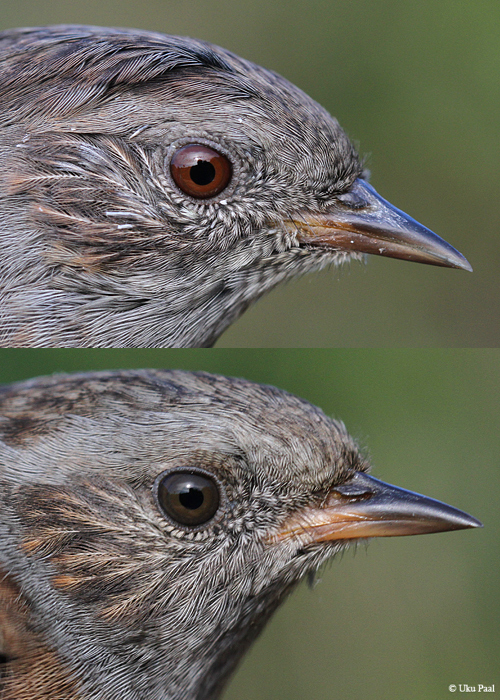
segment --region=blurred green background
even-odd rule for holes
[[[449,684],[496,685],[500,691],[499,527],[500,459],[499,429],[500,351],[471,349],[313,350],[18,350],[0,350],[0,383],[46,373],[107,368],[158,367],[200,369],[244,377],[277,386],[297,394],[322,407],[326,413],[343,419],[351,433],[370,451],[374,476],[447,502],[471,513],[485,523],[485,529],[436,534],[432,536],[378,539],[337,560],[322,573],[320,583],[312,590],[303,584],[280,610],[240,667],[223,699],[231,700],[450,700]]]
[[[499,178],[498,137],[500,46],[500,3],[495,0],[419,0],[321,0],[273,2],[266,0],[189,0],[148,0],[147,4],[131,0],[1,0],[0,28],[53,23],[86,23],[137,27],[202,38],[219,44],[280,73],[304,89],[336,116],[367,157],[373,184],[382,195],[448,240],[470,260],[474,274],[373,257],[365,265],[357,263],[342,271],[323,271],[277,289],[254,307],[219,340],[219,347],[328,347],[385,346],[492,347],[500,343],[499,246]]]

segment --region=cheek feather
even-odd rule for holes
[[[65,700],[86,700],[79,692],[80,682],[75,674],[53,649],[49,647],[40,635],[35,632],[36,626],[32,618],[30,609],[19,588],[5,572],[0,569],[0,654],[6,661],[0,665],[0,694],[3,700],[54,700],[59,697]]]

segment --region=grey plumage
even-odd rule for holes
[[[217,697],[236,663],[278,605],[300,579],[346,546],[345,533],[325,534],[323,521],[339,503],[364,509],[382,483],[365,476],[368,466],[342,423],[327,418],[319,409],[282,391],[242,380],[176,371],[141,371],[44,378],[4,388],[0,394],[0,571],[0,648],[9,661],[3,683],[3,700],[209,700]],[[214,517],[198,527],[183,526],[164,513],[156,490],[162,475],[188,469],[207,475],[218,485],[220,503]],[[412,505],[410,519],[419,529],[423,520],[434,521],[426,531],[475,526],[478,522],[453,508],[425,500],[425,519]]]
[[[335,233],[346,234],[336,241],[329,215],[373,209],[371,196],[362,184],[362,165],[353,147],[335,119],[299,89],[277,75],[205,42],[139,31],[83,27],[52,27],[0,33],[0,346],[93,346],[108,347],[209,346],[257,298],[285,279],[369,252],[459,267],[469,265],[449,246],[426,242],[389,252],[407,224],[391,224],[390,242],[366,241],[366,225],[360,235],[343,223]],[[232,162],[232,181],[218,196],[193,200],[176,186],[168,167],[175,150],[192,142],[212,147]]]

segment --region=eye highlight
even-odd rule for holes
[[[200,144],[189,144],[178,149],[174,154],[170,163],[170,170],[173,180],[182,192],[198,199],[208,199],[220,194],[230,182],[232,174],[232,165],[226,156],[207,146]]]
[[[171,472],[160,478],[157,484],[157,496],[160,507],[170,519],[184,526],[197,526],[205,524],[213,518],[219,508],[220,498],[219,488],[214,479],[207,475],[186,470]]]

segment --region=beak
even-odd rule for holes
[[[310,506],[297,511],[286,519],[278,531],[269,538],[269,542],[276,542],[298,536],[304,544],[318,543],[336,540],[423,534],[483,526],[481,522],[464,512],[428,497],[390,485],[359,471],[349,481],[333,489],[329,494],[325,502],[317,506]]]
[[[374,254],[406,260],[472,271],[470,264],[458,251],[437,235],[385,200],[365,181],[358,178],[348,192],[338,196],[329,211],[323,213],[307,214],[299,219],[289,220],[286,224],[290,231],[294,231],[302,245],[335,250]]]

